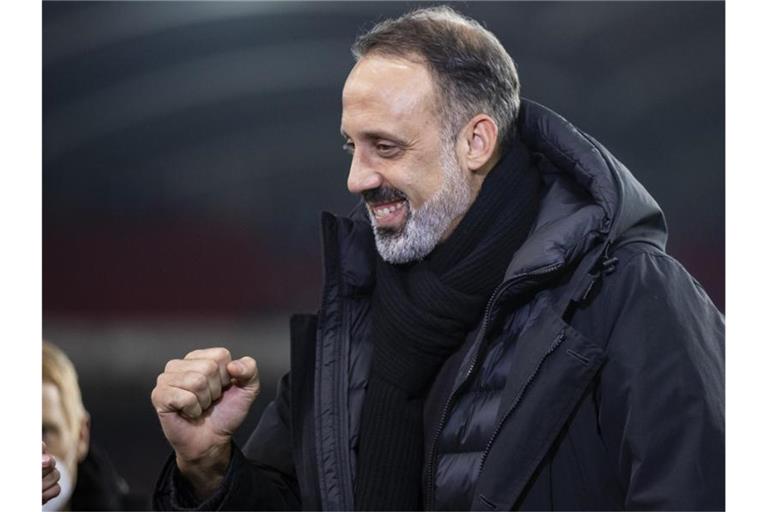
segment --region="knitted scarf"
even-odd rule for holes
[[[510,259],[526,238],[537,214],[540,177],[530,163],[525,147],[518,140],[487,176],[476,199],[452,234],[422,261],[404,265],[388,264],[378,257],[372,303],[373,358],[362,411],[355,492],[355,507],[359,510],[417,510],[422,507],[421,480],[423,461],[423,404],[431,384],[445,360],[463,343],[468,332],[476,325],[495,286],[500,283]]]

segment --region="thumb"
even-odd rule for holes
[[[249,391],[258,393],[259,387],[259,376],[256,362],[252,357],[246,356],[230,362],[227,366],[227,370],[229,374],[234,380],[235,385]]]

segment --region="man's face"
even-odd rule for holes
[[[471,201],[470,185],[457,160],[453,142],[443,140],[442,124],[435,111],[437,103],[431,77],[425,65],[404,59],[370,54],[360,60],[350,73],[343,91],[342,135],[353,155],[348,180],[349,192],[363,194],[374,229],[377,247],[384,260],[394,263],[403,263],[420,259],[430,253],[437,243],[447,237],[467,210]]]
[[[60,391],[56,385],[44,381],[42,393],[42,439],[46,444],[49,453],[55,456],[58,464],[65,464],[74,481],[76,474],[81,433],[73,431],[66,417]]]

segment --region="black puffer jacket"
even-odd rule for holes
[[[504,280],[492,295],[481,323],[438,374],[425,408],[424,506],[431,509],[529,510],[724,509],[724,320],[700,286],[676,261],[664,253],[666,226],[658,205],[622,164],[601,145],[556,114],[533,102],[523,101],[518,132],[545,185],[535,229],[510,263]],[[369,331],[374,249],[370,229],[360,208],[349,219],[323,215],[325,286],[320,314],[292,318],[291,369],[243,451],[237,449],[221,488],[204,503],[193,502],[171,459],[162,472],[153,505],[161,509],[352,509],[357,431],[371,352]]]

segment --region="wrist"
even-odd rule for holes
[[[176,464],[181,474],[190,484],[197,498],[203,500],[212,495],[222,482],[228,468],[231,458],[231,442],[224,445],[211,447],[204,455],[190,459],[182,457],[176,454]]]

